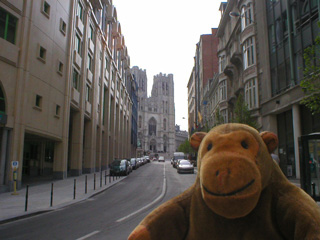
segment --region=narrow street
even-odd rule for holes
[[[168,160],[164,163],[152,162],[134,171],[125,179],[98,195],[83,202],[52,212],[6,224],[0,225],[1,239],[82,239],[126,239],[130,233],[135,227],[149,212],[162,203],[179,194],[193,184],[196,174],[178,174]]]

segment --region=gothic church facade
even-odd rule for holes
[[[167,159],[171,158],[176,149],[175,142],[175,118],[174,95],[174,89],[173,74],[163,74],[161,73],[153,77],[153,84],[151,94],[148,98],[147,78],[146,71],[138,68],[140,67],[134,66],[131,70],[138,84],[138,156],[147,155],[153,155],[158,154],[159,156],[163,156]]]

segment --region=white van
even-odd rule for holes
[[[159,162],[165,162],[165,160],[164,156],[159,156],[158,161]]]

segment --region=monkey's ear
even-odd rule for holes
[[[191,137],[189,141],[192,148],[196,151],[198,151],[200,144],[203,139],[206,135],[208,133],[202,132],[198,132],[194,133]]]
[[[278,139],[277,135],[271,132],[265,131],[263,132],[261,132],[260,135],[263,140],[265,143],[268,149],[269,153],[272,153],[278,146]]]

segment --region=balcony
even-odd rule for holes
[[[107,79],[108,80],[110,76],[109,77],[109,72],[107,68],[105,70],[105,76],[104,74],[105,79]]]
[[[73,58],[74,63],[79,70],[81,68],[82,58],[81,57],[75,49],[74,51],[74,60]]]
[[[92,110],[92,106],[90,102],[86,101],[85,104],[85,112],[89,115],[91,115]]]
[[[76,28],[81,35],[82,37],[83,34],[84,26],[80,18],[79,17],[78,15],[76,18]]]
[[[72,102],[73,102],[77,105],[79,105],[80,98],[80,94],[77,89],[73,88],[72,87],[72,92],[71,96],[72,94],[71,98]]]
[[[18,61],[19,49],[17,46],[7,41],[2,38],[0,38],[0,58],[1,56],[4,60],[5,58],[7,62],[14,66],[16,66]]]
[[[92,71],[91,73],[90,69],[87,68],[87,79],[90,84],[92,84],[93,76]]]
[[[88,48],[91,53],[94,54],[95,45],[94,44],[91,38],[89,38],[88,41]]]

